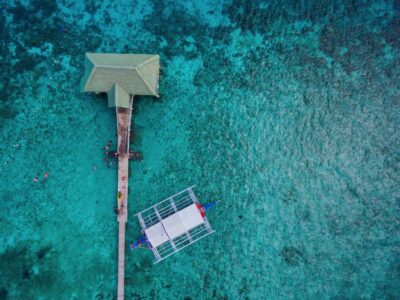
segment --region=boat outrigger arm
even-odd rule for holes
[[[136,215],[141,226],[143,235],[136,242],[131,245],[131,249],[142,247],[150,249],[153,253],[155,257],[155,263],[157,263],[214,232],[206,217],[205,212],[217,203],[210,203],[204,206],[200,204],[193,191],[194,185],[168,198],[137,214]]]

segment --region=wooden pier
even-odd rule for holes
[[[118,246],[118,277],[117,300],[124,300],[124,275],[125,271],[124,267],[125,257],[125,228],[128,217],[128,172],[129,156],[133,159],[141,159],[140,155],[129,153],[129,142],[131,121],[132,105],[134,95],[153,96],[158,97],[160,60],[159,55],[145,54],[127,54],[105,53],[85,53],[85,71],[81,81],[81,91],[86,92],[107,93],[109,107],[116,107],[117,122],[118,130],[118,147],[117,151],[118,161],[118,185],[117,202],[119,229],[118,234],[119,241]]]
[[[118,276],[117,299],[122,300],[124,299],[124,281],[125,271],[124,267],[125,263],[125,234],[126,224],[128,217],[128,197],[129,155],[129,142],[131,121],[132,105],[133,96],[130,101],[130,108],[124,108],[116,107],[118,138],[118,184],[117,203],[119,227],[118,236],[119,239],[118,244]]]

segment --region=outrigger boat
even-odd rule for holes
[[[155,257],[155,264],[174,254],[186,247],[215,232],[211,227],[206,217],[206,212],[218,203],[210,203],[205,205],[201,205],[193,191],[194,185],[142,211],[135,215],[137,217],[142,229],[142,235],[130,246],[132,250],[138,248],[146,248],[151,250]]]

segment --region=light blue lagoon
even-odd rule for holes
[[[220,202],[207,216],[216,232],[154,266],[152,252],[126,249],[125,299],[400,299],[399,237],[400,177],[400,72],[399,1],[109,1],[19,1],[5,0],[0,5],[0,299],[115,299],[117,286],[117,225],[115,212],[118,170],[112,161],[106,162],[104,148],[110,140],[116,147],[116,110],[108,108],[106,94],[80,94],[79,83],[84,71],[84,52],[159,54],[161,63],[160,98],[135,97],[130,148],[143,153],[143,160],[129,163],[129,209],[126,244],[133,242],[141,232],[134,214],[191,185],[195,185],[200,203]]]

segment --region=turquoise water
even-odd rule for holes
[[[144,152],[144,161],[131,163],[128,234],[127,243],[140,233],[133,214],[161,199],[194,184],[200,201],[221,201],[208,215],[216,233],[159,264],[152,266],[152,254],[143,250],[127,252],[126,299],[400,299],[399,215],[400,193],[400,84],[399,1],[192,1],[84,1],[2,1],[0,5],[1,68],[0,77],[0,299],[114,299],[116,294],[117,223],[113,210],[116,193],[116,169],[105,166],[103,148],[108,141],[116,138],[115,111],[107,108],[105,95],[79,94],[85,51],[160,54],[163,65],[159,99],[136,97],[133,120],[135,133],[132,148]]]

